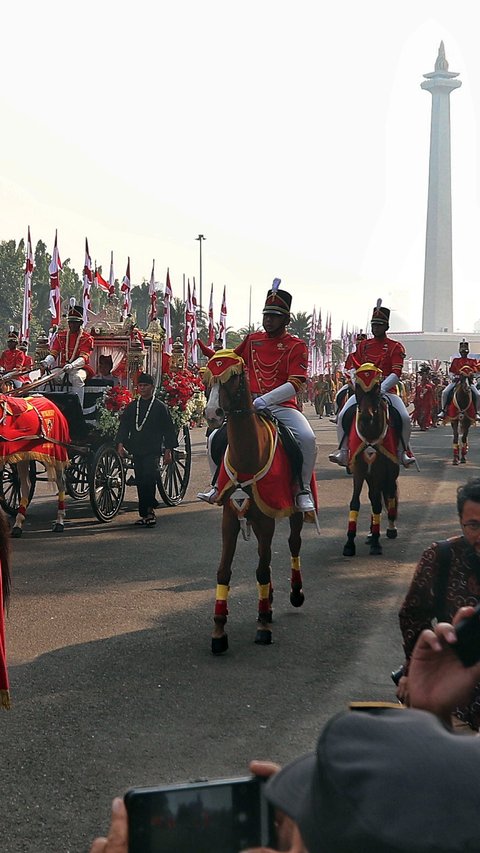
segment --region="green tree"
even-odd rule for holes
[[[308,343],[310,335],[310,331],[312,315],[305,312],[292,313],[288,329],[291,334],[295,335]]]
[[[0,241],[0,322],[2,342],[10,325],[14,325],[17,331],[20,327],[23,305],[23,295],[25,255],[24,240],[20,241],[17,246],[15,240]]]

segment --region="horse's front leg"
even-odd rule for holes
[[[356,469],[354,472],[354,486],[353,493],[349,508],[349,519],[347,535],[347,541],[344,546],[343,551],[343,556],[354,556],[356,553],[355,539],[357,530],[357,523],[360,506],[360,496],[364,480],[363,476],[359,474]]]
[[[223,508],[222,525],[222,550],[220,562],[217,572],[217,582],[214,615],[214,628],[212,633],[211,648],[213,654],[218,655],[228,650],[228,637],[225,631],[228,613],[228,605],[229,585],[231,577],[231,571],[240,525],[236,514],[227,503]]]
[[[466,463],[467,459],[468,447],[468,436],[470,424],[469,420],[466,418],[464,418],[464,422],[462,428],[462,444],[460,456],[460,463]]]
[[[29,474],[29,462],[22,460],[17,463],[17,468],[20,484],[20,502],[12,529],[11,534],[13,538],[21,538],[26,515],[31,485]]]
[[[256,572],[258,595],[258,608],[257,627],[255,639],[255,643],[265,645],[271,644],[272,640],[272,610],[273,592],[271,568],[271,545],[275,528],[275,520],[263,514],[252,517],[252,527],[258,543],[258,553],[259,559]]]
[[[53,532],[60,533],[64,533],[65,513],[65,492],[66,488],[65,481],[65,475],[63,469],[56,469],[56,483],[58,491],[57,508],[57,517],[53,524]]]
[[[291,557],[291,583],[290,602],[295,607],[300,607],[304,602],[303,584],[302,579],[300,557],[301,541],[301,532],[303,527],[304,517],[303,513],[294,513],[290,518],[290,535],[288,541]]]
[[[382,547],[380,544],[380,527],[382,508],[382,494],[380,488],[376,485],[369,483],[369,497],[372,509],[371,524],[370,555],[382,555]]]
[[[453,433],[453,456],[452,465],[459,465],[459,441],[458,443],[459,435],[459,427],[458,420],[453,420],[451,421]]]

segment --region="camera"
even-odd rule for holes
[[[274,813],[263,794],[264,780],[253,776],[160,787],[142,788],[132,788],[126,792],[124,799],[128,815],[129,837],[129,853],[223,853],[235,853],[247,847],[270,846],[274,843]]]
[[[472,615],[461,620],[456,627],[457,642],[451,646],[456,653],[466,668],[472,666],[480,660],[480,605],[477,605]]]

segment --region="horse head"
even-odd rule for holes
[[[461,414],[469,408],[472,400],[471,379],[474,370],[468,365],[466,365],[461,368],[455,390],[455,400]]]
[[[204,381],[208,388],[208,398],[205,413],[205,417],[210,428],[219,427],[223,422],[227,414],[246,414],[253,411],[252,401],[247,379],[244,360],[232,350],[218,350],[209,360],[205,368]]]
[[[383,428],[385,411],[381,394],[381,386],[382,372],[373,363],[364,363],[356,370],[355,379],[355,395],[357,402],[359,422],[363,435],[371,440],[378,437]]]

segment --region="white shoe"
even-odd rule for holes
[[[201,492],[197,494],[197,498],[201,500],[210,504],[214,504],[218,496],[218,492],[216,487],[212,487],[203,493]]]
[[[344,467],[348,467],[349,455],[347,448],[343,447],[332,453],[329,456],[329,461],[330,461]]]
[[[303,490],[296,495],[295,502],[297,509],[303,512],[307,512],[315,510],[315,506],[312,495],[310,490]]]
[[[445,415],[444,411],[442,410],[440,410],[437,415],[437,420],[443,419]]]
[[[407,468],[411,465],[416,463],[416,460],[411,451],[403,451],[401,455],[401,461],[405,468]]]

